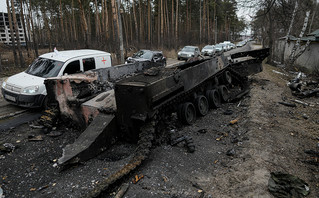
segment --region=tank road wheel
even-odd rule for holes
[[[209,109],[209,105],[208,101],[206,97],[202,95],[201,95],[197,97],[195,101],[195,103],[196,109],[200,116],[204,116],[208,113]]]
[[[225,84],[231,84],[232,83],[232,79],[231,75],[229,71],[225,71],[223,75],[223,80]]]
[[[209,90],[206,92],[206,96],[209,102],[210,108],[219,108],[221,104],[221,100],[219,92],[215,89],[211,90]]]
[[[220,96],[220,97],[223,102],[227,102],[230,96],[230,94],[228,89],[225,85],[221,85],[221,87],[220,85],[218,89]]]
[[[180,105],[179,105],[177,113],[178,117],[178,118],[182,123],[190,125],[191,124],[195,122],[196,118],[196,112],[195,108],[193,104],[189,102],[187,102]]]

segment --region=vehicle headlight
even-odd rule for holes
[[[6,86],[7,79],[5,79],[2,83],[2,88],[5,88]]]
[[[188,57],[191,57],[193,55],[191,54],[187,54]]]
[[[39,86],[31,86],[24,88],[22,92],[24,93],[31,94],[38,92],[39,88]]]
[[[178,52],[179,57],[181,54],[181,52]]]

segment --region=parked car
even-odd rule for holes
[[[132,57],[128,57],[126,61],[126,63],[134,63],[138,61],[149,61],[153,63],[152,66],[166,66],[166,57],[164,57],[162,52],[160,51],[143,50],[137,51],[139,52],[134,53]]]
[[[237,43],[236,46],[237,47],[242,47],[247,43],[245,41],[241,41]]]
[[[111,54],[106,52],[95,50],[77,50],[59,51],[55,50],[54,52],[44,54],[35,59],[32,64],[28,67],[26,71],[11,76],[3,81],[1,90],[4,98],[9,102],[24,107],[40,107],[46,104],[46,97],[47,93],[44,81],[46,78],[59,76],[76,73],[99,68],[111,67]]]
[[[178,52],[178,60],[188,60],[190,58],[194,57],[198,57],[200,54],[199,48],[196,46],[185,46],[182,50]]]
[[[236,47],[236,45],[232,43],[229,44],[231,49],[235,49]]]
[[[214,56],[212,55],[216,52],[215,51],[214,45],[207,45],[202,49],[201,54],[204,56]]]
[[[225,51],[224,47],[225,46],[221,44],[217,44],[216,46],[215,44],[215,53],[220,54],[224,52]]]

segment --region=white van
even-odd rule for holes
[[[25,107],[40,107],[45,104],[45,100],[47,93],[44,83],[44,80],[49,77],[54,77],[81,72],[94,69],[111,67],[111,57],[110,53],[97,50],[82,49],[84,50],[76,50],[60,51],[54,50],[54,52],[44,54],[40,56],[30,65],[26,71],[19,73],[8,78],[2,83],[2,88],[1,88],[3,96],[8,102]]]

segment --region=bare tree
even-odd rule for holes
[[[12,44],[12,48],[14,59],[14,63],[16,67],[18,64],[18,58],[16,50],[15,41],[14,32],[12,22],[12,18],[10,6],[9,1],[10,0],[6,0],[7,5],[8,17],[9,23],[10,33]]]
[[[309,45],[310,44],[310,40],[307,40],[307,43],[303,46],[300,45],[301,38],[302,38],[306,30],[310,14],[310,11],[307,11],[306,13],[306,17],[305,17],[303,26],[298,39],[297,40],[293,48],[289,57],[288,66],[292,67],[297,58],[301,56]],[[298,49],[299,51],[300,52],[296,53]]]
[[[15,39],[17,40],[17,45],[19,56],[20,67],[24,67],[25,65],[24,58],[23,58],[21,46],[19,32],[18,27],[18,23],[16,17],[15,9],[14,5],[14,1],[12,0],[11,1],[12,17],[13,21],[15,34],[15,38],[12,38],[12,40]]]

